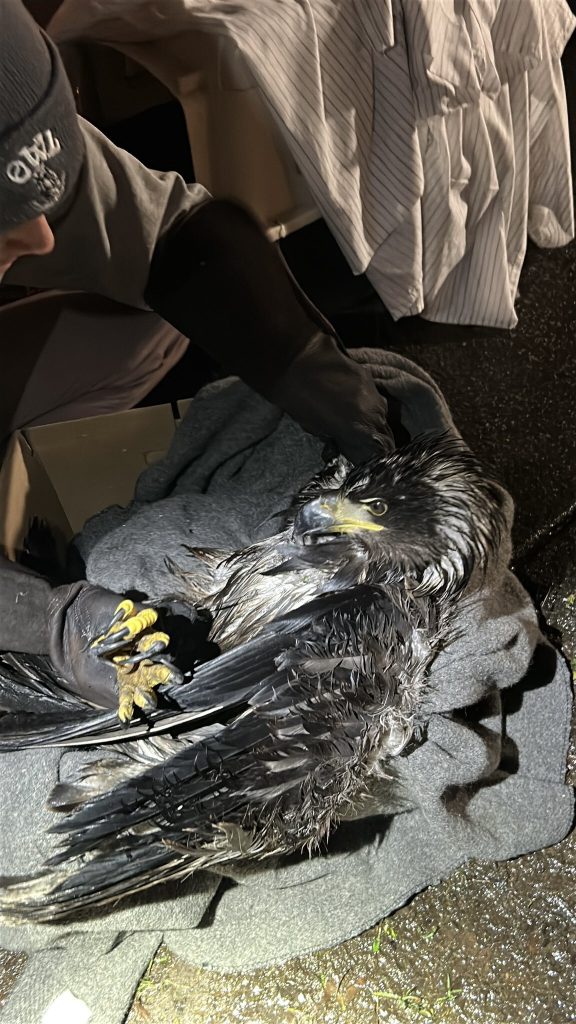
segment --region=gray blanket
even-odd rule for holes
[[[371,817],[341,825],[323,856],[281,860],[268,867],[236,872],[232,883],[207,872],[72,927],[0,928],[0,939],[9,949],[38,949],[0,1017],[9,1024],[36,1024],[49,1002],[68,988],[91,1007],[93,1024],[119,1023],[147,959],[163,938],[174,952],[194,963],[228,971],[252,968],[339,943],[376,923],[424,887],[439,881],[470,858],[504,859],[557,842],[570,830],[574,797],[564,780],[571,702],[569,671],[560,656],[543,640],[529,597],[508,570],[508,541],[480,600],[461,603],[459,638],[434,663],[425,702],[426,738],[420,746],[396,759],[396,782],[384,788]],[[131,507],[104,512],[88,523],[78,541],[90,580],[122,590],[135,588],[155,597],[167,590],[165,554],[186,565],[185,544],[235,548],[275,531],[274,515],[321,464],[321,445],[237,380],[210,385],[194,400],[165,460],[142,473]],[[25,874],[38,867],[53,844],[44,831],[52,819],[42,805],[58,775],[65,776],[81,754],[36,751],[2,756],[2,875]],[[423,371],[397,354],[361,350],[356,356],[368,364],[388,397],[397,437],[407,439],[426,430],[455,429],[439,389]],[[104,993],[85,963],[95,955],[108,982]]]

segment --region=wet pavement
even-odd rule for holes
[[[506,863],[470,863],[441,884],[422,892],[378,927],[339,947],[245,975],[225,975],[189,967],[162,948],[140,984],[126,1024],[371,1024],[448,1021],[465,1024],[565,1024],[576,1019],[576,831],[560,844]],[[512,493],[516,503],[514,568],[541,609],[546,628],[576,669],[576,440],[574,398],[576,394],[576,243],[557,251],[529,250],[520,285],[519,326],[510,332],[432,324],[418,318],[392,323],[364,279],[353,279],[322,225],[314,225],[283,243],[285,254],[305,287],[336,324],[347,344],[381,345],[401,352],[427,368],[442,388],[465,439]],[[24,959],[0,953],[0,1006]],[[568,53],[569,91],[575,92],[575,44]],[[576,756],[573,742],[568,765],[569,781],[576,784]]]

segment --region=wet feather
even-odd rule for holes
[[[212,636],[223,652],[215,660],[195,667],[181,686],[166,688],[160,706],[122,733],[107,714],[68,697],[59,723],[53,701],[58,682],[32,659],[0,666],[0,702],[10,711],[1,724],[0,745],[15,747],[50,742],[114,741],[100,758],[54,789],[50,805],[63,814],[54,828],[62,843],[43,876],[4,890],[0,906],[9,919],[57,920],[188,874],[196,869],[320,848],[340,820],[365,812],[372,789],[388,777],[392,758],[399,756],[418,729],[420,707],[434,657],[451,642],[458,602],[474,599],[507,530],[504,492],[488,478],[461,440],[432,436],[355,469],[341,459],[297,497],[284,531],[237,554],[189,552],[189,566],[180,566],[174,577],[179,596],[213,616]],[[19,710],[14,683],[19,664],[30,685]],[[35,707],[34,694],[41,692],[46,703]]]

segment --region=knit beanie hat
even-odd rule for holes
[[[35,22],[19,0],[0,0],[0,232],[43,214],[53,221],[72,192],[79,175],[83,153],[83,145],[71,89],[57,49]]]

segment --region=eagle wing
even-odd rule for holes
[[[70,812],[51,830],[62,836],[63,846],[49,863],[50,870],[38,878],[5,890],[0,909],[21,919],[54,920],[221,862],[259,858],[316,847],[365,790],[371,777],[384,774],[387,758],[400,750],[410,733],[414,703],[421,690],[434,649],[432,624],[415,604],[395,599],[378,587],[359,586],[343,592],[326,594],[269,624],[256,639],[198,668],[191,682],[174,688],[180,714],[189,718],[177,735],[153,737],[151,724],[149,738],[110,747],[111,756],[89,766],[77,779],[56,786],[51,806]]]

